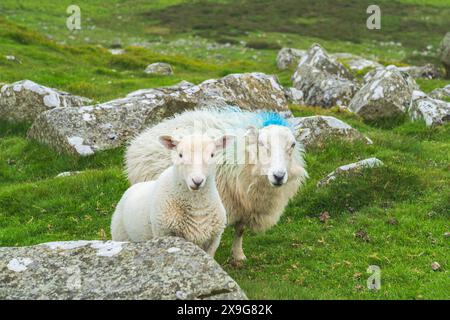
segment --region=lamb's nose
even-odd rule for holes
[[[285,172],[277,172],[273,174],[274,178],[275,179],[277,183],[281,183],[283,180],[286,174]]]
[[[196,187],[200,187],[204,180],[203,178],[192,178],[192,182],[194,183]]]

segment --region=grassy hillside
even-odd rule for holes
[[[277,75],[284,85],[289,85],[292,70],[280,72],[276,69],[275,59],[279,46],[306,48],[317,41],[331,52],[351,52],[389,64],[436,62],[436,48],[445,31],[449,31],[450,6],[447,1],[427,0],[382,1],[380,6],[385,14],[381,31],[368,32],[365,28],[365,1],[328,1],[326,6],[312,1],[284,1],[273,8],[265,2],[246,1],[239,7],[232,1],[146,1],[140,0],[78,1],[82,11],[82,31],[70,32],[65,28],[66,8],[72,1],[23,1],[3,0],[0,5],[0,83],[27,79],[101,101],[119,97],[137,89],[168,85],[184,80],[196,83],[235,72],[260,71]],[[311,178],[291,202],[279,224],[264,234],[248,234],[243,243],[249,261],[239,269],[228,264],[232,233],[227,229],[216,259],[236,280],[251,298],[288,298],[425,299],[448,298],[449,254],[448,238],[450,211],[450,125],[427,129],[423,123],[405,122],[391,128],[365,124],[354,115],[338,111],[291,105],[296,116],[327,114],[344,120],[371,138],[374,145],[346,144],[335,141],[307,153],[306,158]],[[84,158],[59,155],[47,147],[26,139],[27,124],[0,122],[0,246],[29,245],[47,241],[81,239],[109,239],[110,217],[127,184],[122,172],[123,148],[112,150]],[[343,178],[323,189],[316,189],[316,182],[338,166],[369,157],[379,157],[386,166],[360,175]],[[144,66],[155,61],[170,62],[174,67],[176,75],[168,77],[149,76],[143,73]],[[366,269],[371,264],[380,265],[382,274],[382,289],[374,292],[366,289]],[[419,80],[420,87],[426,92],[450,83],[445,80]],[[124,55],[112,55],[107,49],[119,41],[126,50]],[[55,178],[62,171],[84,171],[78,176]],[[318,217],[325,210],[331,217],[325,224]],[[438,261],[442,269],[433,272],[430,264]],[[5,55],[14,55],[20,62],[5,60]]]

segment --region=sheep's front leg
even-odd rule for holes
[[[243,242],[244,224],[241,222],[239,222],[235,224],[235,228],[234,239],[232,249],[232,255],[234,262],[241,262],[247,259],[246,258],[246,257],[243,251],[243,250],[242,246]]]
[[[209,255],[213,258],[214,258],[216,251],[220,243],[221,237],[222,234],[220,234],[213,238],[206,251],[208,255]]]

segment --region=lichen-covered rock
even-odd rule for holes
[[[147,74],[162,75],[172,75],[173,73],[173,69],[171,65],[167,63],[157,62],[158,63],[153,63],[147,66],[144,72]]]
[[[357,85],[351,80],[352,76],[342,64],[329,57],[325,50],[315,43],[303,57],[299,63],[295,73],[292,78],[294,87],[303,93],[303,99],[305,104],[314,106],[331,107],[337,105],[346,105],[351,99],[358,89]]]
[[[433,79],[440,78],[441,76],[439,69],[438,69],[432,64],[427,64],[423,66],[412,66],[400,67],[398,68],[399,70],[407,73],[412,77],[416,79],[419,78]]]
[[[447,32],[442,41],[440,45],[440,57],[443,64],[446,70],[446,74],[447,78],[450,78],[450,32]]]
[[[11,84],[2,86],[0,90],[0,119],[4,119],[12,121],[32,121],[41,113],[54,108],[69,107],[78,107],[88,104],[92,101],[86,98],[77,96],[61,91],[43,86],[29,80],[23,80]]]
[[[429,93],[429,97],[441,100],[446,98],[450,98],[450,85],[448,85],[443,88],[438,88]]]
[[[324,48],[323,48],[318,44],[313,44],[299,62],[299,66],[305,64],[320,70],[339,77],[351,80],[354,79],[350,72],[346,69],[344,65],[329,55]]]
[[[367,168],[371,168],[380,167],[384,165],[382,161],[376,158],[367,158],[369,159],[362,160],[357,162],[342,166],[338,168],[329,174],[323,179],[318,182],[317,187],[323,187],[327,185],[338,177],[346,174],[350,174],[355,173]]]
[[[329,116],[310,116],[308,117],[302,117],[290,119],[290,123],[294,126],[296,133],[297,140],[301,142],[306,148],[317,147],[322,145],[331,139],[339,139],[350,142],[357,141],[362,141],[371,144],[371,140],[346,123],[336,118]]]
[[[292,48],[283,48],[278,52],[276,60],[277,66],[279,70],[283,70],[287,69],[292,66],[296,66],[302,57],[306,52],[305,50],[296,49]]]
[[[246,299],[245,295],[234,280],[230,278],[224,270],[200,248],[180,238],[164,237],[141,243],[128,243],[108,241],[76,241],[49,243],[27,247],[0,247],[0,299],[49,299],[53,300],[86,299]]]
[[[350,102],[348,106],[350,110],[356,113],[366,120],[375,120],[385,118],[395,117],[403,115],[407,110],[411,100],[411,97],[414,87],[409,76],[404,73],[399,71],[395,66],[390,66],[385,69],[379,70],[368,76],[367,82],[356,94]]]
[[[412,120],[421,120],[425,121],[426,125],[431,126],[440,125],[446,122],[450,121],[450,103],[428,97],[426,94],[420,91],[413,91],[412,97],[411,104],[408,111]]]
[[[170,87],[140,90],[130,93],[127,97],[92,106],[87,106],[79,108],[58,108],[45,112],[38,117],[28,132],[29,137],[51,146],[61,152],[66,152],[78,155],[90,155],[98,151],[118,147],[150,125],[154,125],[163,119],[186,110],[200,107],[213,106],[218,107],[230,105],[237,106],[247,110],[264,109],[278,111],[288,111],[285,92],[274,77],[259,73],[249,74],[233,74],[217,80],[208,80],[198,85],[194,85],[186,82]]]

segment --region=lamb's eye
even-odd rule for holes
[[[179,157],[182,158],[183,156],[182,152],[181,154],[180,152]]]
[[[291,148],[294,148],[296,145],[295,141],[293,144],[292,142]]]
[[[215,157],[214,156],[214,153],[211,153],[211,158]]]

